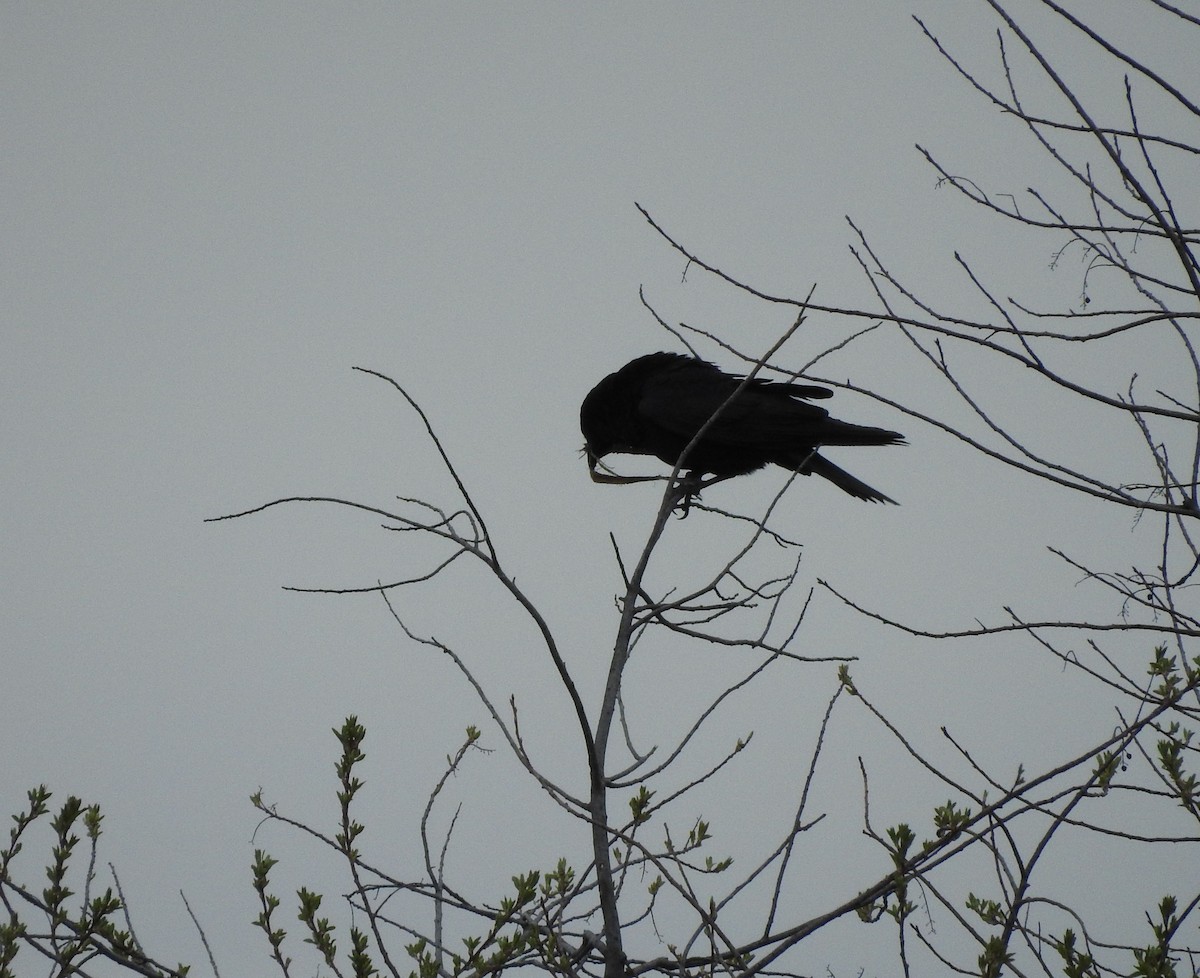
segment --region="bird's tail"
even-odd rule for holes
[[[821,427],[818,440],[821,445],[852,446],[879,446],[905,443],[904,435],[896,432],[879,428],[852,424],[830,419]]]
[[[826,479],[847,493],[857,498],[873,502],[896,504],[894,500],[881,493],[813,451],[794,468],[803,474],[816,474]],[[867,429],[894,436],[895,432],[883,432],[879,429]],[[889,441],[870,444],[889,444],[894,442]]]

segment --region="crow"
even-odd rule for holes
[[[687,446],[714,414],[720,412],[682,461],[687,481],[698,482],[706,473],[720,479],[746,474],[773,463],[805,475],[818,474],[855,498],[877,502],[895,502],[817,454],[825,446],[859,446],[904,444],[904,436],[897,432],[847,423],[831,418],[826,410],[806,401],[832,397],[832,390],[818,386],[753,379],[730,401],[743,378],[723,372],[713,364],[691,356],[661,352],[637,358],[599,382],[584,399],[579,416],[592,481],[611,483],[639,481],[646,477],[621,477],[596,471],[600,459],[612,452],[654,456],[674,467]]]

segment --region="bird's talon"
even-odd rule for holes
[[[700,501],[700,492],[703,484],[702,477],[693,472],[681,478],[677,484],[677,489],[683,493],[677,504],[681,519],[686,518],[690,512],[693,501]]]

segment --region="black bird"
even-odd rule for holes
[[[895,502],[816,453],[825,446],[865,446],[903,443],[904,436],[894,431],[851,424],[831,418],[826,410],[806,401],[832,397],[832,391],[824,387],[754,379],[726,404],[743,380],[697,358],[673,353],[655,353],[637,358],[598,383],[582,402],[580,420],[591,478],[598,482],[642,481],[597,472],[598,460],[613,452],[655,456],[673,467],[691,440],[720,408],[720,413],[682,461],[690,479],[698,480],[707,473],[720,479],[745,474],[772,463],[805,475],[818,474],[854,497],[875,502]]]

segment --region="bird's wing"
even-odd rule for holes
[[[680,364],[677,368],[659,372],[645,381],[637,412],[646,421],[681,436],[691,437],[725,404],[704,437],[710,443],[730,442],[745,446],[756,443],[771,446],[803,437],[807,429],[819,429],[829,413],[823,409],[799,399],[804,396],[827,396],[826,388],[754,381],[740,392],[733,401],[725,405],[741,381],[705,364],[693,362]]]

